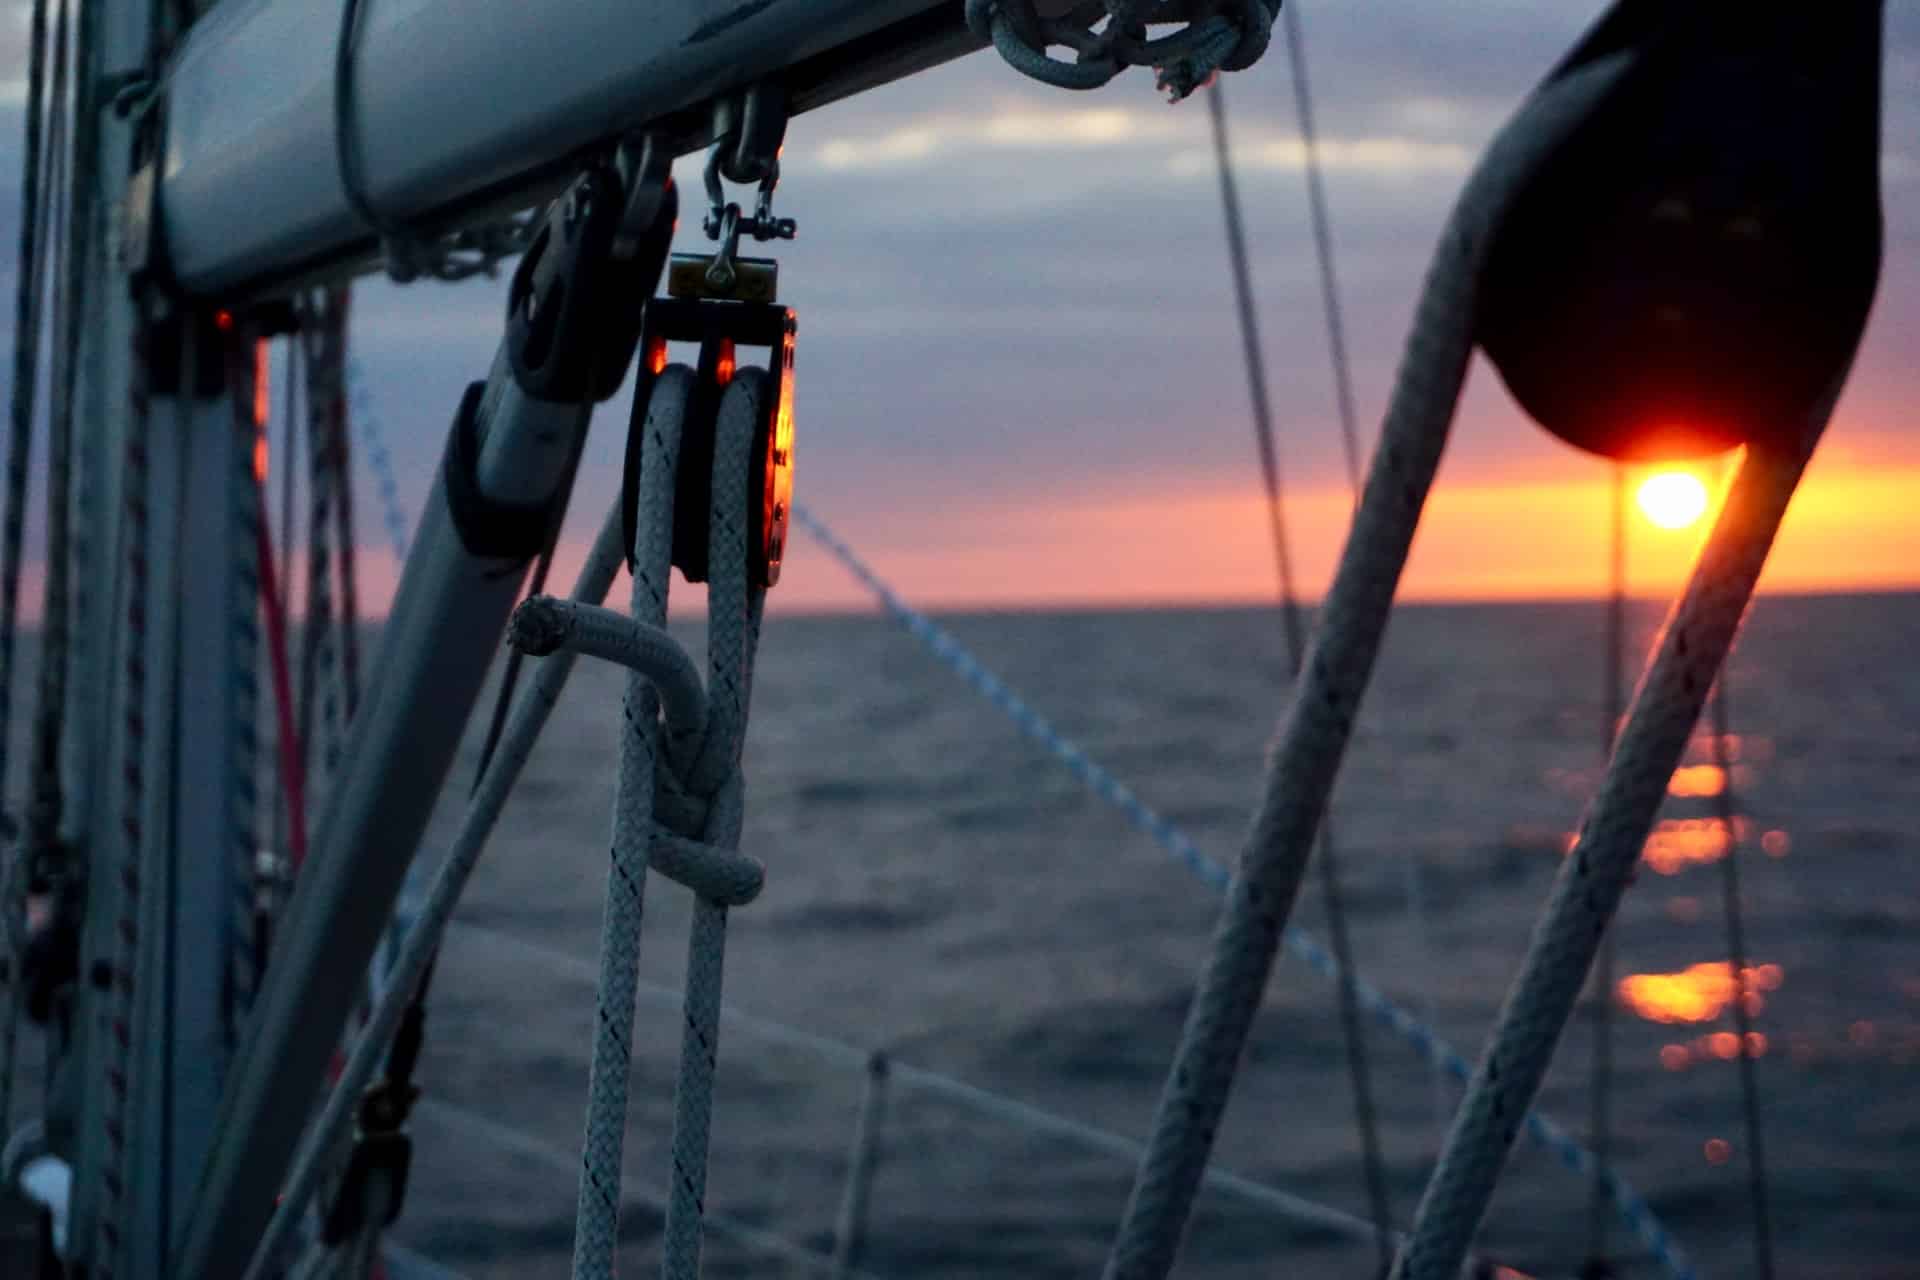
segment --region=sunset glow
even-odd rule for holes
[[[1705,486],[1698,477],[1686,471],[1670,471],[1655,474],[1642,483],[1637,492],[1637,502],[1644,515],[1658,527],[1671,530],[1684,529],[1696,523],[1708,507],[1708,494]]]

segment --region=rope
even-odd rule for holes
[[[735,377],[723,394],[715,426],[709,538],[709,717],[699,765],[691,772],[690,787],[712,796],[712,807],[701,832],[703,841],[727,850],[737,845],[744,815],[739,770],[765,593],[749,583],[750,472],[756,430],[768,391],[762,371],[748,370]],[[668,1280],[698,1280],[713,1086],[716,1063],[727,913],[725,903],[696,895],[689,941],[683,1033],[672,1141],[673,1180],[664,1231],[662,1275]],[[660,564],[665,571],[667,548],[662,544]]]
[[[307,841],[303,772],[303,760],[292,698],[284,596],[275,578],[272,537],[264,519],[256,525],[261,570],[260,591],[266,624],[269,661],[276,716],[276,753],[281,785],[277,793],[286,797],[287,855],[290,868],[297,872],[305,858]]]
[[[977,38],[993,45],[1007,63],[1026,76],[1066,90],[1090,90],[1104,86],[1128,66],[1158,67],[1157,85],[1179,102],[1219,71],[1238,71],[1252,65],[1266,50],[1279,0],[1213,0],[1209,3],[1188,3],[1181,0],[1083,0],[1058,17],[1042,18],[1031,0],[966,0],[966,24]],[[1181,32],[1149,39],[1148,25],[1186,22]],[[1071,63],[1054,59],[1045,52],[1051,46],[1069,46],[1077,56]],[[1093,30],[1104,19],[1105,28]]]
[[[330,410],[339,381],[341,351],[325,297],[305,307],[306,369],[308,376],[309,513],[305,634],[302,641],[298,728],[305,761],[303,770],[311,811],[318,812],[323,786],[335,776],[339,760],[341,722],[336,671],[332,594],[331,509],[335,479],[333,435],[336,422]]]
[[[791,517],[878,600],[883,609],[976,692],[1011,718],[1019,730],[1059,760],[1091,792],[1120,811],[1127,820],[1209,888],[1224,893],[1230,884],[1229,869],[1203,852],[1194,840],[1073,743],[961,645],[951,633],[907,603],[819,517],[803,504],[795,503]],[[1435,1031],[1357,974],[1354,987],[1360,1007],[1381,1025],[1406,1041],[1422,1062],[1460,1083],[1470,1079],[1472,1064]],[[1623,1221],[1675,1280],[1685,1280],[1694,1273],[1645,1200],[1617,1173],[1608,1179],[1609,1191]],[[1593,1157],[1562,1127],[1539,1112],[1528,1111],[1521,1122],[1528,1137],[1576,1175],[1587,1176],[1595,1165]],[[1331,981],[1340,977],[1335,957],[1306,931],[1289,926],[1282,935],[1282,945],[1313,972]]]
[[[742,818],[739,762],[763,593],[748,587],[746,554],[748,466],[762,377],[745,370],[724,391],[715,423],[710,532],[707,716],[696,752],[693,724],[671,725],[664,762],[658,733],[659,697],[652,682],[638,669],[629,673],[597,998],[598,1028],[592,1059],[573,1263],[575,1280],[611,1276],[617,1240],[622,1158],[645,872],[654,828],[655,789],[661,789],[671,823],[678,790],[694,803],[675,825],[707,847],[729,851],[737,845]],[[725,903],[697,894],[689,942],[682,1048],[676,1091],[670,1191],[663,1241],[663,1274],[674,1279],[698,1275],[726,920]],[[672,365],[657,382],[643,424],[641,473],[631,609],[635,622],[657,630],[665,626],[680,436],[692,387],[692,371]]]
[[[329,379],[330,396],[327,405],[339,547],[341,674],[345,721],[350,724],[358,709],[360,683],[358,592],[353,511],[349,409],[344,364],[348,343],[348,312],[352,289],[343,285],[328,291],[328,329],[335,356]]]
[[[1739,1044],[1738,1060],[1744,1132],[1748,1154],[1749,1190],[1754,1229],[1756,1276],[1761,1280],[1771,1280],[1775,1274],[1772,1240],[1769,1186],[1763,1143],[1752,1012],[1749,1007],[1747,953],[1737,865],[1740,842],[1735,815],[1734,785],[1728,747],[1729,727],[1725,673],[1716,684],[1712,703],[1714,758],[1722,779],[1716,805],[1726,840],[1726,855],[1721,859],[1723,900],[1729,962],[1736,986],[1733,1013]]]
[[[294,594],[293,561],[298,532],[295,514],[299,451],[300,397],[302,386],[303,341],[296,335],[286,341],[286,388],[282,407],[285,416],[281,468],[279,568],[276,605],[283,637],[278,659],[274,659],[270,643],[270,661],[287,662]],[[303,779],[305,754],[297,739],[299,722],[290,699],[285,715],[276,713],[276,751],[281,763],[281,786],[273,788],[272,835],[273,841],[269,879],[266,886],[264,915],[270,929],[279,912],[286,876],[280,853],[291,850],[293,835],[292,812],[300,813],[301,847],[304,851],[305,810],[303,798],[296,799],[287,771],[289,759]]]
[[[572,1272],[573,1277],[611,1277],[617,1240],[640,924],[643,907],[647,846],[651,837],[658,746],[657,701],[651,684],[639,672],[630,672],[626,683],[606,901],[596,1002],[597,1028],[590,1066],[589,1090],[578,1194]],[[691,390],[691,374],[677,366],[666,369],[655,389],[642,429],[643,451],[630,607],[634,620],[661,628],[666,622],[674,493],[683,418]]]
[[[1356,504],[1361,491],[1362,461],[1357,409],[1332,237],[1332,226],[1319,147],[1300,2],[1296,0],[1281,11],[1304,158],[1305,189],[1321,284],[1329,357],[1349,493]],[[1416,849],[1406,849],[1400,855],[1412,963],[1419,972],[1431,971],[1434,951],[1426,918],[1422,854]],[[1431,1074],[1432,1105],[1436,1145],[1444,1135],[1451,1103],[1446,1078],[1436,1067]],[[1434,1004],[1430,994],[1420,1000],[1420,1012],[1428,1023],[1434,1020]]]
[[[1395,1273],[1402,1280],[1451,1280],[1487,1205],[1513,1135],[1513,1118],[1531,1102],[1603,934],[1638,864],[1651,823],[1744,613],[1778,526],[1839,391],[1838,382],[1810,419],[1798,448],[1752,443],[1711,539],[1671,617],[1574,848],[1565,859],[1547,906],[1460,1111]]]
[[[460,895],[477,864],[491,831],[572,669],[573,656],[563,650],[539,666],[520,696],[491,768],[469,803],[457,834],[437,870],[415,925],[403,940],[388,983],[355,1041],[338,1079],[292,1162],[283,1193],[246,1274],[247,1280],[262,1280],[293,1232],[334,1151],[347,1134],[360,1096],[385,1058],[388,1047],[437,951]],[[603,599],[624,559],[621,544],[622,521],[617,505],[607,517],[578,577],[573,598],[590,603]]]
[[[142,318],[135,331],[124,461],[126,585],[125,594],[125,668],[123,680],[121,862],[118,889],[118,916],[111,943],[112,963],[106,1017],[105,1086],[107,1157],[102,1163],[102,1190],[94,1251],[96,1274],[110,1278],[121,1246],[117,1217],[124,1186],[132,1022],[139,933],[144,811],[145,727],[149,517],[148,469],[150,324]],[[190,368],[190,355],[181,362]]]
[[[6,480],[4,526],[0,533],[0,797],[4,796],[11,737],[12,676],[35,407],[39,373],[40,311],[45,267],[43,242],[49,210],[41,188],[41,169],[47,153],[44,122],[48,0],[34,0],[29,47],[29,84],[24,148],[18,272],[16,277],[14,367]]]
[[[1220,184],[1228,247],[1260,463],[1275,559],[1290,678],[1297,682],[1303,661],[1302,611],[1298,603],[1285,522],[1277,445],[1267,388],[1240,205],[1231,157],[1223,88],[1216,82],[1207,95]],[[1376,1231],[1379,1275],[1390,1269],[1394,1248],[1393,1216],[1373,1098],[1364,1032],[1353,990],[1354,965],[1340,886],[1337,848],[1330,816],[1322,825],[1319,842],[1320,885],[1332,948],[1341,974],[1337,989],[1350,1089],[1361,1143],[1363,1178]]]
[[[1266,785],[1156,1117],[1152,1139],[1107,1266],[1108,1280],[1158,1280],[1170,1270],[1294,898],[1391,610],[1395,589],[1442,452],[1472,347],[1475,292],[1487,231],[1520,180],[1576,125],[1623,65],[1617,60],[1560,82],[1570,88],[1536,98],[1530,110],[1495,141],[1462,195],[1430,272],[1367,486],[1308,661],[1268,758]]]
[[[0,808],[4,808],[11,733],[12,690],[18,603],[39,364],[40,310],[43,289],[44,241],[50,203],[40,190],[41,168],[47,149],[44,124],[47,45],[47,0],[35,0],[31,22],[29,53],[29,85],[24,146],[19,261],[16,283],[15,350],[3,526],[0,532]],[[0,913],[4,918],[7,947],[5,972],[12,991],[0,1046],[0,1131],[10,1131],[12,1098],[19,1021],[23,1011],[24,985],[21,974],[25,921],[25,848],[10,837],[6,865],[0,868]]]
[[[59,844],[63,805],[62,751],[70,660],[71,509],[74,401],[78,343],[82,335],[86,221],[78,212],[91,197],[80,185],[77,161],[68,148],[69,8],[63,3],[55,19],[52,142],[56,175],[48,195],[58,211],[53,220],[57,239],[48,247],[55,267],[53,320],[58,341],[53,352],[49,413],[46,568],[37,703],[35,711],[26,838],[31,878],[64,899],[65,891],[56,884],[72,874]],[[56,909],[66,911],[72,905],[62,900]]]
[[[278,600],[272,597],[273,570],[260,475],[256,471],[256,449],[265,441],[265,423],[255,417],[254,381],[263,373],[263,342],[230,340],[229,383],[235,438],[229,477],[234,527],[228,545],[233,558],[229,604],[233,662],[230,674],[234,687],[230,782],[232,801],[228,855],[232,873],[231,963],[228,970],[227,1033],[237,1045],[266,959],[257,946],[255,922],[257,865],[259,847],[258,816],[260,619],[262,608],[277,612]],[[269,654],[277,693],[286,677],[283,650]]]
[[[1607,1258],[1607,1194],[1603,1171],[1611,1164],[1610,1113],[1612,1066],[1611,1016],[1615,966],[1615,939],[1610,930],[1602,939],[1598,962],[1590,985],[1589,1010],[1592,1027],[1592,1062],[1589,1086],[1589,1144],[1597,1163],[1590,1183],[1587,1254],[1581,1275],[1588,1280],[1602,1280],[1611,1273]],[[1602,764],[1610,757],[1620,725],[1624,699],[1627,520],[1625,465],[1614,463],[1611,497],[1609,583],[1604,666],[1603,715],[1600,738]]]
[[[368,462],[373,471],[383,509],[385,525],[396,563],[404,566],[407,554],[408,520],[402,507],[396,476],[367,389],[363,366],[350,353],[347,365],[350,402],[354,418],[360,425]]]

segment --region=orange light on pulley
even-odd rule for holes
[[[257,483],[264,484],[269,473],[270,457],[269,437],[266,428],[271,416],[270,349],[267,339],[259,339],[254,343],[253,368],[252,422],[255,429],[253,452],[253,472]]]
[[[267,339],[259,339],[255,341],[254,356],[253,418],[257,426],[265,427],[271,415],[270,347]]]

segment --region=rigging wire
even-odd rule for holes
[[[1321,286],[1329,356],[1351,503],[1357,504],[1361,493],[1363,460],[1344,313],[1333,244],[1332,225],[1321,160],[1300,0],[1295,0],[1281,9],[1298,129],[1302,145],[1306,194]],[[1399,853],[1414,969],[1431,973],[1432,947],[1426,917],[1423,866],[1419,850],[1410,847]],[[1443,1140],[1450,1110],[1450,1092],[1444,1072],[1436,1068],[1431,1073],[1432,1113],[1437,1146]],[[1421,1012],[1429,1023],[1436,1016],[1431,996],[1420,999]]]
[[[1216,81],[1207,93],[1240,327],[1279,584],[1290,674],[1296,684],[1304,661],[1304,635],[1284,517],[1277,448],[1264,370],[1239,200],[1231,160],[1223,91]],[[1364,1029],[1352,976],[1354,969],[1330,814],[1322,820],[1317,864],[1330,941],[1342,975],[1337,987],[1353,1103],[1362,1146],[1364,1179],[1376,1233],[1379,1275],[1390,1270],[1395,1249],[1390,1195],[1372,1092]]]
[[[351,724],[357,711],[361,687],[358,633],[358,591],[353,510],[348,398],[345,374],[345,355],[348,344],[348,316],[352,293],[350,285],[329,290],[328,315],[337,358],[329,380],[331,396],[327,407],[339,548],[341,675],[345,722]]]
[[[1724,673],[1717,683],[1712,703],[1714,758],[1722,782],[1717,799],[1717,814],[1725,834],[1726,849],[1721,861],[1725,925],[1729,963],[1734,981],[1733,1015],[1739,1042],[1738,1063],[1744,1127],[1748,1156],[1749,1186],[1753,1219],[1756,1273],[1759,1280],[1773,1280],[1775,1273],[1769,1205],[1769,1183],[1763,1145],[1752,1014],[1748,1001],[1750,992],[1745,931],[1737,867],[1739,845],[1730,757],[1726,679]]]
[[[1607,1260],[1609,1192],[1606,1183],[1611,1157],[1612,1028],[1611,1019],[1615,965],[1615,935],[1610,927],[1602,938],[1589,992],[1589,1017],[1592,1028],[1592,1055],[1589,1088],[1589,1148],[1596,1159],[1590,1181],[1587,1254],[1581,1273],[1583,1280],[1604,1280],[1613,1273]],[[1611,757],[1623,711],[1625,654],[1627,475],[1625,465],[1616,462],[1612,468],[1609,573],[1601,734],[1601,758],[1603,769]]]
[[[293,561],[298,532],[296,521],[296,484],[298,476],[300,405],[303,376],[304,343],[297,333],[287,338],[281,488],[281,509],[277,593],[270,607],[277,607],[283,638],[281,642],[282,660],[288,660],[288,630],[292,624],[294,601]],[[286,784],[287,774],[283,772],[281,785],[273,788],[272,847],[268,862],[264,917],[268,928],[278,915],[289,869],[286,858],[292,831],[289,816],[290,807],[303,804]],[[297,741],[298,721],[291,705],[283,718],[276,712],[276,754],[294,750],[296,762],[305,760]],[[268,950],[263,944],[258,955],[263,971]],[[272,661],[273,644],[269,634],[269,654]]]
[[[306,369],[308,380],[306,403],[309,478],[309,497],[304,634],[301,646],[298,729],[307,799],[317,809],[322,788],[331,784],[338,770],[340,748],[339,658],[334,635],[332,519],[331,508],[336,499],[330,413],[339,347],[331,317],[331,295],[325,291],[309,295],[301,314],[301,334],[307,344]]]

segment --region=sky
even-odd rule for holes
[[[1259,603],[1273,598],[1274,576],[1204,101],[1166,105],[1142,70],[1086,95],[1034,85],[985,51],[792,121],[776,208],[799,221],[799,239],[780,248],[783,299],[799,311],[796,492],[914,601],[946,607]],[[1603,7],[1599,0],[1295,0],[1304,22],[1364,441],[1370,449],[1432,246],[1475,156],[1516,103]],[[1920,587],[1920,177],[1920,0],[1889,0],[1884,163],[1887,248],[1879,298],[1850,386],[1790,515],[1762,587],[1776,592]],[[1518,413],[1488,365],[1478,361],[1404,583],[1404,599],[1586,597],[1605,587],[1610,466],[1553,440]],[[1286,58],[1277,44],[1266,60],[1225,80],[1295,554],[1304,590],[1317,596],[1332,575],[1350,510]],[[501,330],[505,281],[398,287],[376,277],[355,292],[354,344],[371,418],[393,459],[404,513],[418,512],[463,384],[484,374]],[[618,486],[625,392],[597,415],[556,572],[566,582]],[[0,61],[0,238],[16,237],[25,6],[11,5]],[[866,595],[804,536],[796,536],[774,608],[866,608]],[[362,430],[355,433],[363,595],[377,609],[397,576]],[[1667,593],[1681,582],[1699,531],[1665,532],[1636,519],[1628,559],[1635,592]],[[691,198],[684,202],[679,248],[703,246]],[[687,196],[698,197],[698,156],[677,168]]]

